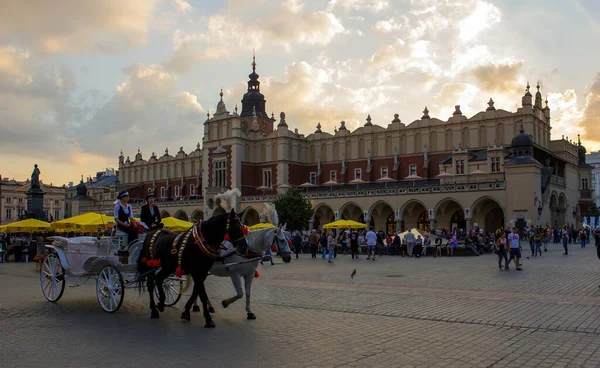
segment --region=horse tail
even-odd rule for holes
[[[144,283],[146,280],[145,274],[150,271],[150,267],[146,263],[146,259],[148,251],[148,245],[154,231],[148,233],[143,243],[137,262],[137,284],[136,286],[141,297],[144,291]]]
[[[188,291],[192,285],[193,281],[191,276],[186,274],[184,284],[181,293],[184,293]]]

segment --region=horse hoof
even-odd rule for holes
[[[253,313],[247,313],[247,319],[250,320],[255,320],[256,318],[255,314]]]
[[[157,306],[158,311],[160,312],[164,312],[165,306],[165,305],[166,304],[162,303],[159,302]]]
[[[181,315],[181,319],[188,321],[188,322],[191,321],[191,317],[189,311],[183,311]]]
[[[211,321],[207,321],[204,327],[207,328],[215,328],[215,324],[214,321],[210,320]]]
[[[209,307],[209,313],[213,313],[214,315],[215,311],[214,307]]]
[[[225,308],[227,308],[229,305],[230,304],[225,301],[222,301],[222,306]]]
[[[151,313],[151,317],[152,319],[156,319],[160,318],[159,316],[159,312],[157,311],[152,311]]]
[[[196,305],[194,307],[193,305],[192,311],[195,312],[200,312],[200,307]]]

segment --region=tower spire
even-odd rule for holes
[[[255,72],[256,66],[256,59],[255,54],[255,50],[253,47],[253,60],[252,64],[253,72]]]

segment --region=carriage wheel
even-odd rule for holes
[[[124,285],[124,281],[120,271],[115,267],[111,265],[106,265],[100,272],[97,278],[97,282],[96,286],[97,292],[97,298],[100,305],[105,312],[110,313],[116,312],[121,306],[123,302],[125,289]]]
[[[42,291],[46,299],[51,302],[57,302],[62,297],[65,287],[66,282],[65,277],[65,271],[61,264],[60,260],[55,253],[49,253],[43,262],[40,273],[40,279]]]
[[[143,242],[137,242],[128,247],[129,255],[129,265],[137,265],[137,261],[141,250],[143,245]]]
[[[170,307],[176,305],[181,298],[183,293],[184,287],[184,281],[177,278],[169,277],[163,281],[163,287],[165,294],[165,306]],[[158,298],[159,297],[158,286],[155,286],[155,293]]]

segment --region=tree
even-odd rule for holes
[[[597,206],[595,202],[588,208],[588,215],[592,217],[596,217],[600,215],[600,210]]]
[[[274,204],[278,214],[280,224],[288,223],[286,229],[298,230],[307,229],[310,220],[314,212],[308,198],[304,197],[298,188],[291,188],[283,195],[278,197],[274,202]]]

